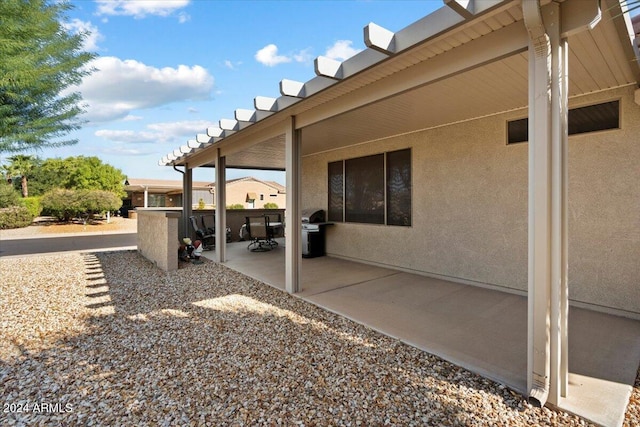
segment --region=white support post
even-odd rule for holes
[[[181,241],[185,237],[189,237],[191,234],[191,225],[189,221],[189,217],[192,216],[192,169],[188,168],[188,164],[185,164],[185,168],[183,178],[183,223],[183,236],[179,236]]]
[[[560,4],[552,3],[545,11],[543,18],[551,23],[548,33],[550,37],[551,49],[551,178],[552,185],[551,204],[551,293],[550,304],[551,324],[550,386],[549,401],[555,405],[559,405],[561,397],[566,397],[568,384],[568,50],[568,40],[561,38],[560,17]]]
[[[296,129],[294,116],[289,119],[285,133],[286,198],[285,249],[285,290],[290,293],[296,293],[300,291],[300,272],[302,257],[301,232],[301,150],[300,131]]]
[[[145,186],[144,191],[144,208],[147,208],[148,206],[148,188],[149,187]]]
[[[216,151],[215,169],[216,173],[215,187],[216,207],[215,211],[216,213],[215,222],[216,232],[215,236],[216,248],[216,261],[222,263],[226,262],[226,158],[220,154],[220,150],[219,147]]]
[[[530,34],[529,53],[529,279],[528,290],[528,388],[531,402],[541,406],[548,402],[557,405],[561,397],[566,395],[566,386],[568,381],[567,350],[567,313],[568,309],[567,286],[567,113],[568,109],[567,80],[567,41],[561,40],[560,5],[554,2],[546,7],[542,17],[538,2],[523,3],[525,21]]]

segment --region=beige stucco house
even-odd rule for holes
[[[442,8],[395,33],[370,22],[364,29],[366,49],[342,63],[321,56],[315,60],[316,77],[306,82],[280,81],[281,98],[255,97],[255,110],[236,110],[234,119],[224,119],[189,143],[164,157],[159,163],[184,168],[186,186],[195,167],[215,166],[218,182],[224,182],[226,168],[254,168],[286,170],[287,218],[299,218],[303,208],[321,207],[335,225],[327,230],[327,254],[335,256],[528,296],[528,390],[533,401],[557,403],[567,390],[567,313],[569,304],[640,320],[640,68],[636,35],[624,1],[610,0],[523,1],[517,0],[445,0]],[[300,279],[300,221],[286,223],[286,290],[297,293]],[[219,241],[216,256],[220,262],[226,261],[223,241]],[[225,203],[225,190],[216,189],[218,203]],[[218,228],[224,225],[224,215],[217,215]]]
[[[277,205],[278,208],[284,208],[286,204],[286,191],[285,187],[278,183],[273,181],[264,181],[251,177],[244,177],[242,178],[228,180],[226,187],[226,206],[237,205],[242,205],[245,209],[263,208],[268,203]]]
[[[126,198],[123,205],[127,208],[146,207],[181,207],[183,203],[183,182],[178,180],[166,180],[129,178],[125,183]],[[244,209],[262,208],[268,203],[275,204],[282,209],[286,203],[286,194],[285,187],[275,181],[263,181],[250,176],[227,181],[227,195],[226,206],[237,205],[242,205]],[[192,208],[196,209],[202,200],[205,208],[210,209],[215,208],[215,183],[200,181],[192,182]]]

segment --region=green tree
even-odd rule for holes
[[[65,12],[71,7],[67,0],[56,1],[40,0],[1,0],[0,8],[0,151],[11,152],[73,144],[77,140],[61,138],[71,131],[79,128],[82,123],[78,116],[83,111],[79,105],[81,94],[69,90],[75,85],[79,84],[84,76],[92,71],[85,66],[95,55],[81,51],[82,43],[87,34],[71,34],[64,29]]]
[[[113,192],[123,196],[125,195],[124,188],[125,175],[118,169],[110,165],[104,163],[97,157],[92,157],[79,156],[66,158],[61,164],[66,171],[62,185],[63,188],[95,190],[104,190]]]
[[[41,195],[55,188],[86,190],[103,190],[112,192],[122,197],[126,194],[124,190],[124,182],[126,178],[122,171],[110,165],[104,163],[97,157],[76,156],[76,157],[46,159],[34,169],[31,175],[30,184],[33,195]]]

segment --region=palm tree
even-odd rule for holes
[[[39,158],[29,155],[16,155],[8,158],[10,163],[2,166],[8,181],[14,177],[20,176],[21,180],[21,189],[22,197],[28,197],[28,177],[39,161]]]

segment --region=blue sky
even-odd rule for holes
[[[97,69],[79,88],[86,104],[86,125],[72,136],[80,140],[76,145],[37,152],[40,157],[95,156],[120,169],[130,178],[180,179],[181,175],[170,167],[157,165],[160,158],[217,123],[221,118],[232,118],[237,108],[252,109],[255,96],[279,97],[278,83],[283,79],[306,81],[314,77],[313,59],[321,55],[343,60],[365,48],[363,40],[363,28],[370,21],[396,32],[443,5],[442,0],[422,1],[389,1],[367,0],[315,1],[113,0],[72,0],[73,9],[68,13],[68,30],[90,32],[85,48],[99,55],[91,65]],[[228,179],[250,175],[262,179],[271,179],[284,183],[284,173],[228,170]],[[194,171],[194,180],[214,181],[214,170],[202,168]]]

